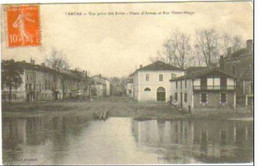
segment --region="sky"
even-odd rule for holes
[[[175,29],[189,34],[194,37],[194,32],[198,29],[204,29],[213,28],[222,33],[228,33],[232,35],[239,34],[245,40],[253,38],[253,17],[252,4],[248,2],[187,2],[183,3],[140,3],[102,4],[45,4],[40,6],[41,46],[35,47],[17,47],[9,48],[7,44],[6,16],[2,8],[2,18],[3,22],[2,27],[2,59],[26,60],[28,63],[31,58],[38,64],[42,63],[45,59],[49,57],[53,48],[61,53],[69,63],[71,68],[78,68],[82,70],[87,70],[91,75],[98,74],[109,77],[115,76],[120,77],[128,75],[141,65],[146,65],[151,63],[150,58],[157,55],[157,51],[162,49],[162,44]],[[193,14],[176,14],[148,15],[131,15],[130,12],[140,13],[145,12],[169,12],[173,11],[182,12],[187,11]],[[124,12],[129,15],[116,15],[90,16],[89,12],[96,13],[101,12],[105,13],[112,12]],[[70,16],[65,13],[70,12],[79,12],[86,13],[86,15],[76,16]]]

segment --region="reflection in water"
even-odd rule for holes
[[[81,134],[82,127],[88,124],[84,117],[82,118],[70,116],[71,117],[55,117],[51,118],[45,117],[15,118],[3,118],[3,159],[4,163],[9,164],[16,164],[20,163],[29,164],[33,164],[30,162],[36,162],[40,160],[46,159],[50,157],[50,155],[54,155],[53,159],[57,160],[61,157],[54,152],[66,151],[69,143],[68,136],[72,134],[74,138]],[[38,156],[34,158],[31,157]],[[58,161],[54,161],[55,163]]]
[[[229,162],[233,163],[242,162],[240,163],[252,162],[253,154],[253,143],[252,122],[231,121],[223,120],[184,120],[162,121],[157,120],[143,121],[138,121],[132,120],[132,131],[138,146],[142,149],[144,147],[148,148],[148,151],[156,151],[156,153],[161,154],[160,159],[165,160],[169,163],[192,163],[196,162],[209,163],[225,163]]]
[[[7,164],[89,164],[94,163],[99,164],[152,163],[209,163],[216,162],[220,163],[225,162],[252,162],[252,139],[253,135],[252,130],[252,122],[231,121],[183,120],[176,120],[170,121],[158,120],[138,121],[127,118],[111,118],[106,121],[90,121],[87,117],[74,115],[72,116],[13,118],[3,118],[3,162]]]

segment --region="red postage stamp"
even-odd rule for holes
[[[8,43],[10,47],[19,46],[36,46],[40,45],[41,38],[40,33],[39,9],[39,5],[14,5],[6,7],[7,15]]]

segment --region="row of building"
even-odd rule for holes
[[[228,48],[228,54],[224,56],[221,56],[217,67],[191,67],[185,70],[177,67],[172,66],[161,61],[155,62],[146,66],[142,66],[130,75],[126,86],[127,88],[127,96],[131,97],[138,101],[159,101],[168,102],[181,108],[192,111],[193,110],[205,108],[236,108],[237,105],[253,105],[253,40],[247,40],[247,47],[236,51],[232,52],[231,48]]]
[[[24,61],[18,62],[14,62],[24,71],[20,74],[22,81],[21,85],[16,87],[12,87],[11,96],[8,85],[2,84],[2,101],[5,102],[9,101],[9,96],[12,103],[13,102],[29,102],[36,101],[53,100],[57,100],[73,98],[82,98],[94,96],[110,96],[110,81],[106,78],[100,75],[96,75],[91,77],[88,76],[86,71],[68,70],[55,70],[46,66],[43,62],[41,65],[35,64],[35,61],[31,59],[30,64]],[[7,69],[2,68],[2,72]]]

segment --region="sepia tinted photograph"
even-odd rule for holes
[[[200,1],[192,2],[161,2],[71,3],[1,4],[1,67],[2,161],[4,165],[59,165],[118,164],[200,164],[204,165],[215,164],[254,165],[254,50],[253,1],[241,0],[243,1],[213,2]]]

